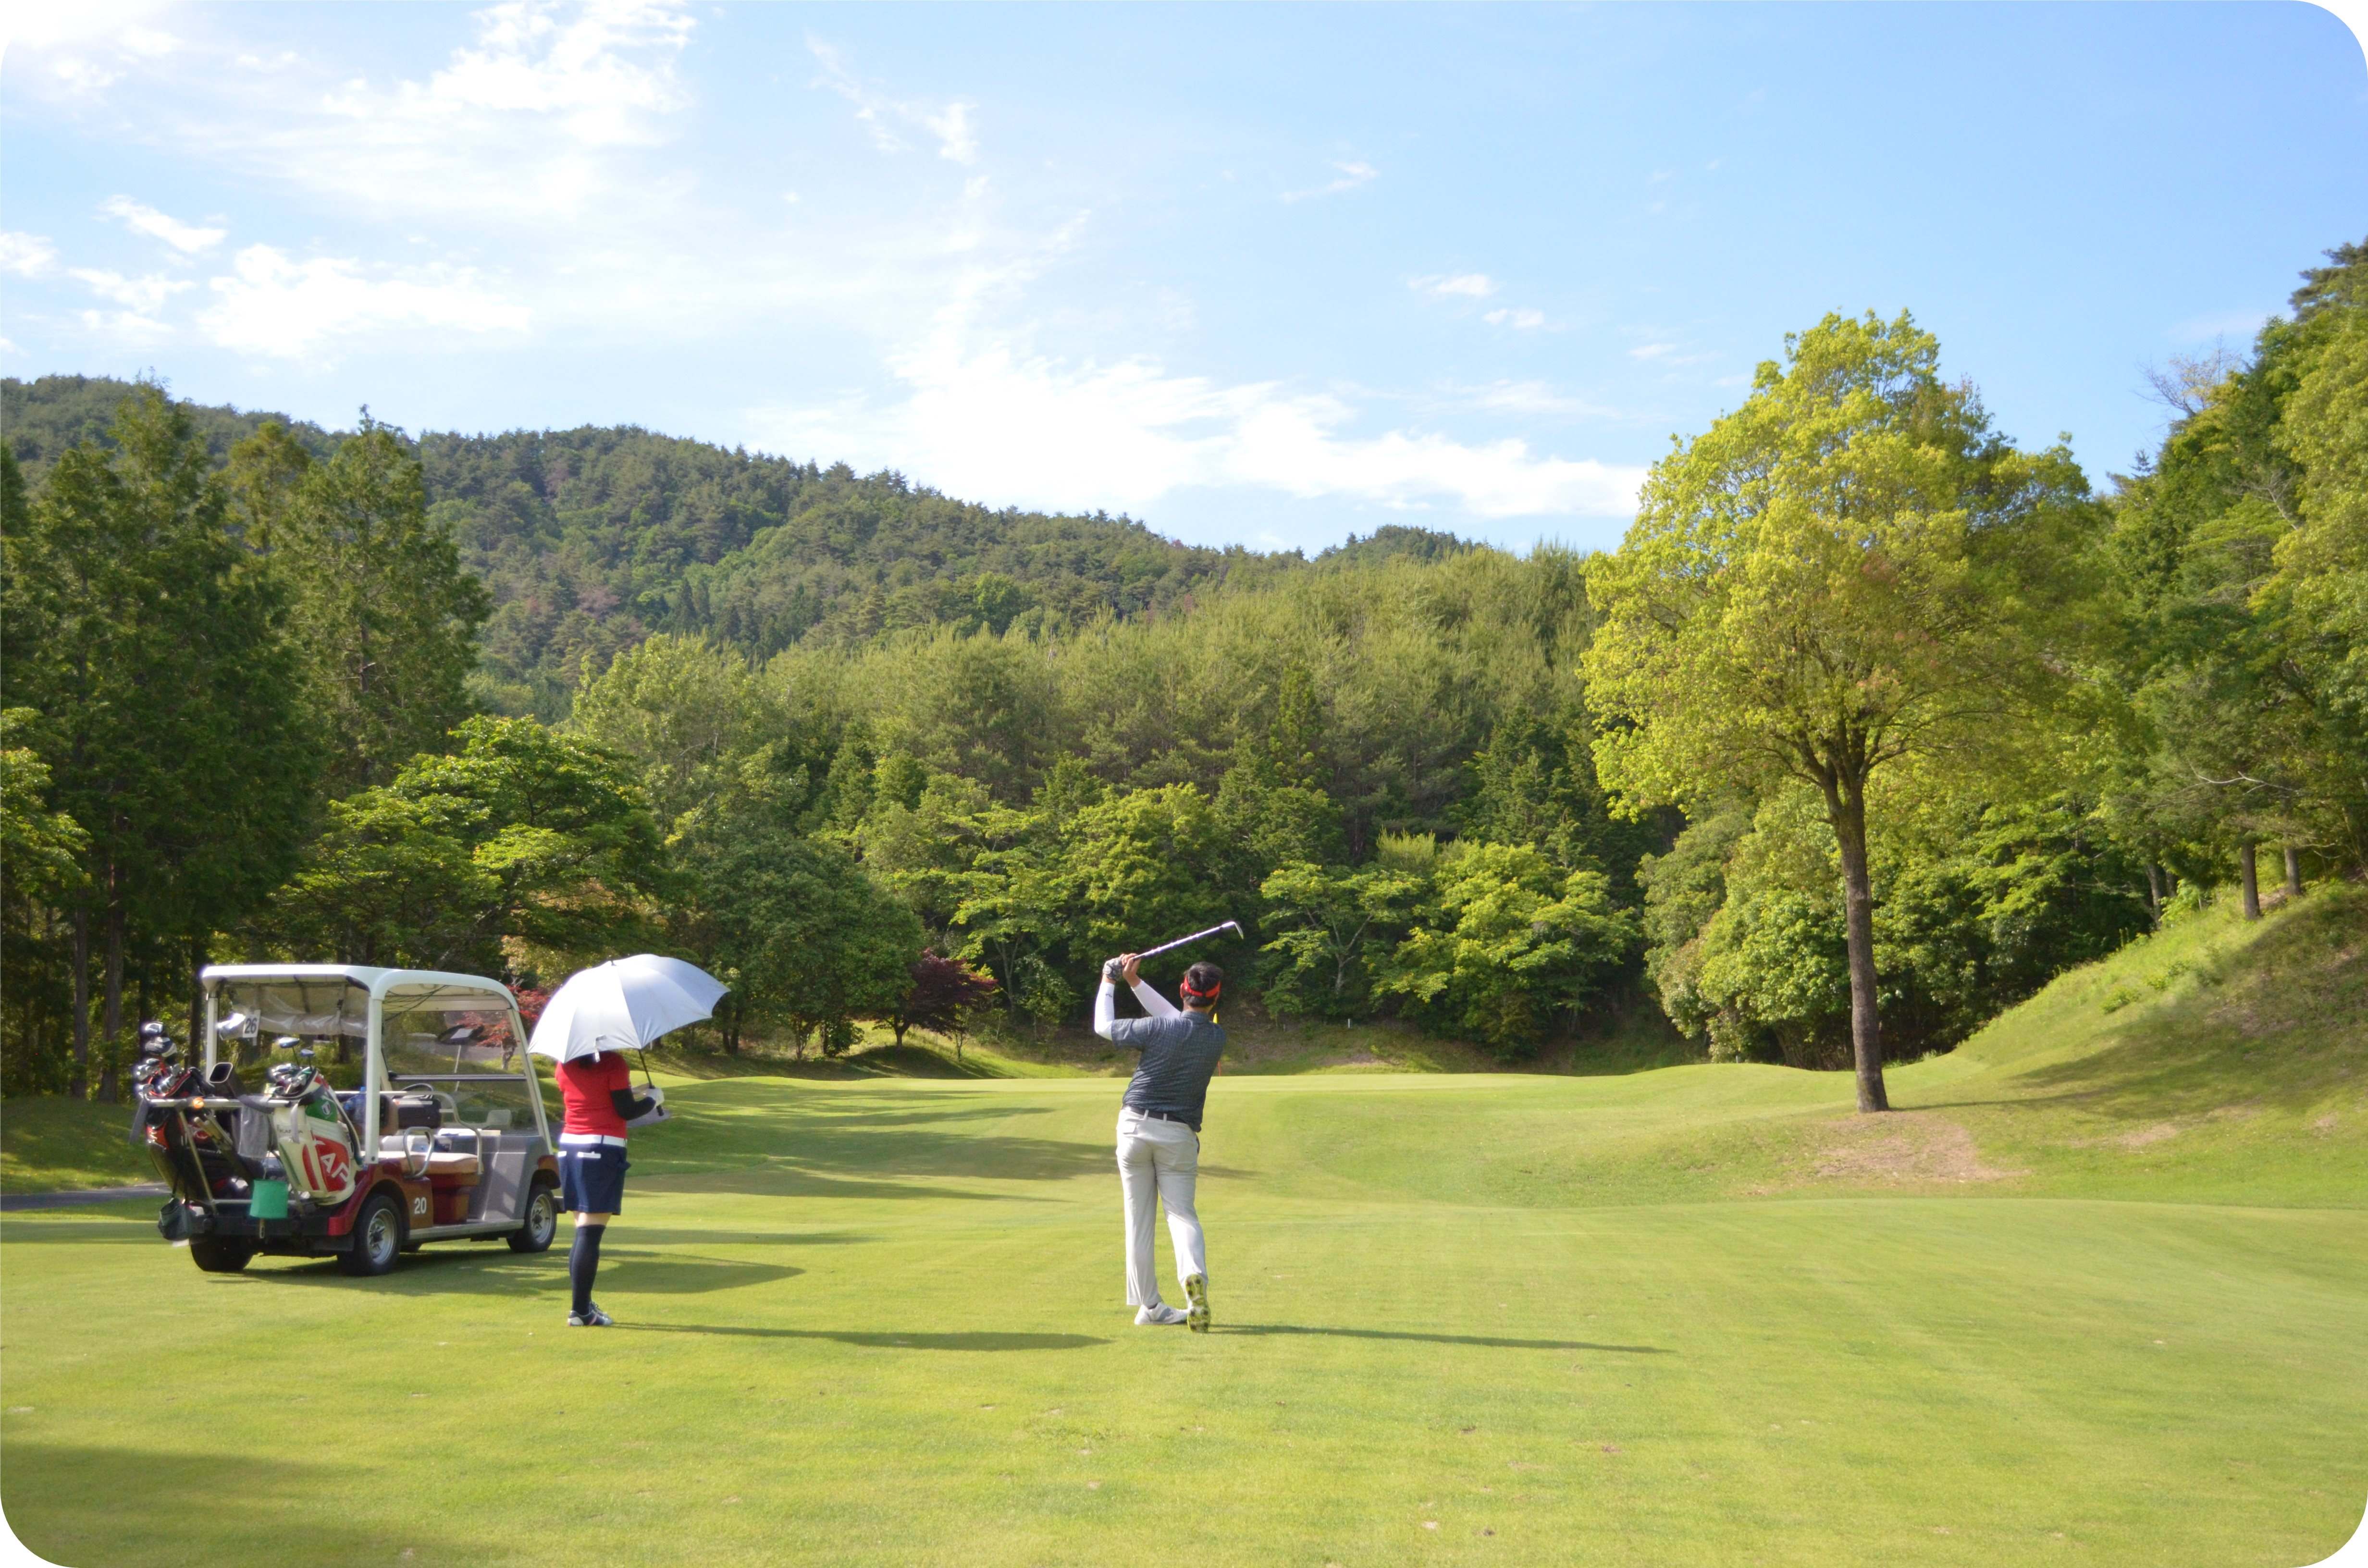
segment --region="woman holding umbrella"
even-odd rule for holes
[[[568,1264],[572,1295],[569,1326],[609,1326],[613,1321],[594,1303],[590,1295],[606,1226],[620,1210],[627,1161],[628,1126],[661,1106],[664,1092],[652,1085],[647,1098],[635,1097],[623,1053],[610,1050],[561,1062],[555,1074],[565,1108],[558,1157],[564,1207],[572,1212],[575,1226]]]
[[[570,1253],[571,1326],[608,1326],[613,1321],[594,1303],[590,1294],[606,1226],[620,1210],[630,1126],[665,1119],[662,1092],[652,1084],[645,1097],[635,1096],[622,1051],[643,1048],[667,1031],[707,1017],[726,987],[689,963],[643,953],[577,972],[553,994],[536,1025],[530,1050],[553,1058],[565,1108],[558,1154],[564,1206],[574,1213],[575,1230]]]

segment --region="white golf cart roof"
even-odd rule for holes
[[[495,993],[515,1003],[515,998],[507,986],[490,978],[454,972],[361,966],[322,964],[249,964],[208,966],[199,972],[201,981],[325,981],[341,979],[366,991],[372,999],[381,999],[393,992],[414,988],[431,991],[450,987]]]

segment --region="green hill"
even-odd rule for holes
[[[1004,629],[1015,622],[1072,626],[1164,610],[1257,556],[1185,546],[1126,517],[988,508],[912,485],[894,472],[860,476],[846,465],[802,462],[621,426],[562,431],[422,432],[417,445],[433,514],[450,527],[467,562],[492,588],[496,609],[484,634],[478,696],[498,710],[561,717],[582,674],[654,631],[702,631],[760,658],[807,637],[852,642],[914,626]],[[60,376],[0,381],[0,428],[35,483],[60,452],[85,439],[100,440],[129,383],[104,378]],[[268,419],[282,418],[317,455],[332,449],[337,434],[266,412],[184,403],[218,457]],[[1387,529],[1365,549],[1434,556],[1455,545],[1450,536]]]

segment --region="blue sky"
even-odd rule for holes
[[[181,394],[349,425],[359,405],[414,431],[618,423],[880,469],[989,504],[1123,511],[1191,541],[1315,548],[1392,521],[1510,543],[1616,543],[1645,465],[1740,400],[1753,365],[1827,311],[1914,311],[2009,433],[2032,445],[2065,433],[2099,480],[2160,433],[2146,367],[2244,342],[2326,246],[2368,237],[2368,63],[2344,23],[2312,6],[868,6],[89,5],[22,17],[0,68],[0,366],[11,374],[158,372]]]

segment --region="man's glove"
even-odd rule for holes
[[[1102,978],[1112,984],[1121,983],[1123,979],[1123,965],[1121,960],[1114,958],[1106,960],[1102,968]]]

